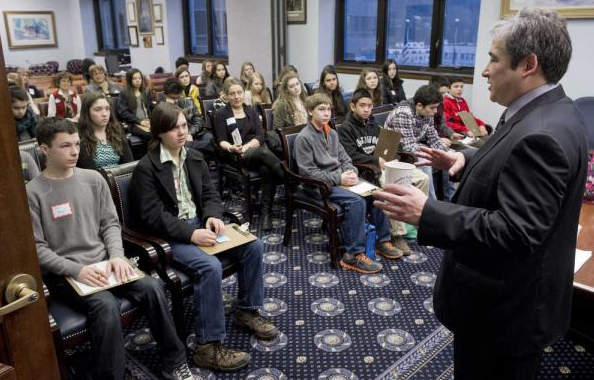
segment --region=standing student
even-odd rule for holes
[[[81,109],[81,113],[78,125],[80,140],[80,153],[76,166],[87,169],[97,169],[105,167],[111,167],[133,161],[132,153],[122,126],[115,120],[114,115],[106,96],[100,93],[92,93],[84,96]]]
[[[273,123],[275,128],[281,128],[303,124],[307,123],[308,118],[305,106],[306,96],[301,82],[296,73],[287,73],[283,78],[279,94],[277,99],[272,106],[273,110]]]
[[[115,112],[119,121],[128,124],[131,133],[141,138],[147,142],[150,140],[150,119],[149,121],[150,112],[153,106],[151,92],[145,88],[144,81],[144,77],[141,71],[134,68],[126,73],[126,90],[121,93],[117,100]]]
[[[195,327],[197,346],[193,356],[195,365],[216,370],[230,371],[239,370],[250,363],[250,355],[245,352],[225,348],[222,343],[226,335],[224,310],[222,299],[222,266],[217,256],[207,254],[199,247],[214,246],[217,236],[225,232],[222,216],[223,209],[221,200],[211,181],[207,164],[201,154],[193,150],[186,150],[184,146],[188,132],[186,119],[180,108],[170,103],[159,103],[151,118],[151,132],[156,143],[140,161],[135,169],[132,177],[131,190],[140,223],[152,233],[169,241],[174,260],[190,271],[194,287]],[[273,324],[260,316],[258,308],[262,306],[264,293],[262,274],[262,258],[263,244],[259,239],[228,251],[224,254],[238,263],[239,296],[234,324],[253,332],[258,338],[268,340],[275,338],[280,333]]]
[[[454,333],[454,373],[456,380],[475,379],[536,379],[542,349],[565,335],[570,323],[576,237],[587,166],[586,129],[578,110],[559,83],[566,71],[572,54],[572,44],[565,20],[552,11],[525,8],[509,19],[498,22],[492,30],[493,39],[489,52],[490,59],[482,73],[489,84],[490,100],[506,107],[496,132],[478,151],[448,152],[424,148],[421,155],[433,166],[461,176],[460,185],[452,204],[429,199],[414,188],[391,185],[383,192],[377,192],[378,204],[393,218],[419,226],[418,244],[446,248],[434,291],[434,307],[437,318]]]
[[[213,66],[213,71],[211,75],[211,80],[206,87],[205,91],[205,95],[210,96],[219,95],[223,88],[225,79],[226,79],[230,76],[228,72],[227,68],[225,64],[221,62],[216,62]]]
[[[331,65],[326,65],[323,69],[320,76],[319,85],[315,92],[326,94],[331,99],[332,103],[332,118],[343,118],[347,112],[347,107],[344,100],[338,78],[338,74],[335,67]]]
[[[264,141],[264,131],[258,114],[254,108],[243,104],[244,92],[240,80],[230,77],[225,82],[223,93],[228,101],[227,105],[216,112],[214,129],[218,145],[232,155],[238,155],[250,169],[259,171],[263,175],[262,186],[262,228],[267,231],[272,229],[272,207],[277,184],[281,183],[284,175],[279,158],[269,150]],[[241,144],[237,143],[231,134],[237,130],[241,136]]]
[[[166,379],[187,380],[194,379],[186,363],[186,351],[176,332],[161,283],[148,275],[132,282],[84,296],[79,296],[66,279],[66,275],[91,287],[100,287],[108,284],[107,279],[112,272],[118,282],[126,281],[133,273],[133,269],[124,256],[121,237],[122,233],[113,201],[106,181],[95,171],[75,168],[79,152],[79,139],[76,126],[67,119],[46,118],[39,125],[37,139],[40,147],[46,158],[46,169],[27,184],[27,195],[38,257],[44,281],[53,296],[86,314],[90,331],[93,360],[92,370],[94,379],[123,380],[126,363],[125,343],[120,320],[120,303],[114,294],[125,297],[143,309],[153,336],[160,347],[163,357],[163,375]],[[108,261],[106,270],[98,269],[92,265],[103,261]]]
[[[388,59],[383,63],[382,68],[383,77],[382,78],[381,85],[383,92],[383,102],[389,104],[397,104],[407,98],[403,86],[403,80],[399,77],[397,63],[392,59]]]
[[[255,71],[254,65],[250,62],[243,62],[241,66],[240,75],[240,80],[241,80],[244,87],[245,88],[247,88],[249,80]]]
[[[263,75],[255,71],[250,78],[247,85],[245,93],[245,97],[244,101],[246,105],[254,106],[258,104],[272,104],[272,98],[269,90],[266,86]]]
[[[358,172],[339,140],[337,132],[328,125],[331,115],[331,101],[325,94],[315,94],[308,98],[306,105],[310,121],[299,133],[295,140],[294,147],[294,154],[300,175],[323,181],[332,186],[332,192],[329,199],[343,208],[345,216],[340,228],[342,239],[346,250],[340,262],[340,266],[347,270],[352,270],[362,273],[376,273],[382,269],[382,265],[368,258],[365,253],[366,237],[364,226],[368,207],[366,199],[340,186],[352,186],[358,183]],[[402,253],[392,244],[388,220],[379,209],[373,208],[371,212],[371,223],[376,227],[378,244],[376,246],[376,253],[388,259],[395,259],[401,257]]]
[[[16,127],[17,136],[19,141],[23,141],[31,139],[35,137],[35,133],[39,119],[38,115],[33,112],[29,105],[29,95],[21,87],[14,86],[10,88],[11,107]]]
[[[57,74],[54,78],[54,85],[59,88],[51,94],[50,94],[48,102],[48,117],[68,118],[70,120],[74,122],[78,121],[81,109],[81,99],[77,93],[71,89],[72,85],[72,75],[65,71]]]
[[[381,87],[380,86],[379,76],[376,70],[368,68],[364,68],[361,73],[359,79],[356,89],[365,89],[372,94],[374,107],[377,107],[383,104],[384,101]]]

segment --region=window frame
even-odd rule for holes
[[[344,60],[344,32],[345,22],[344,17],[346,0],[336,0],[335,13],[335,32],[334,63],[339,73],[350,74],[359,74],[363,68],[369,67],[381,71],[382,64],[387,59],[386,50],[388,24],[387,20],[388,14],[388,0],[378,0],[376,52],[376,60],[372,62],[360,62]],[[426,80],[435,75],[456,75],[464,78],[468,83],[472,83],[475,67],[453,67],[439,66],[437,63],[442,53],[443,32],[445,20],[445,0],[434,0],[432,22],[429,59],[429,67],[398,65],[399,76],[405,78]]]
[[[97,45],[98,51],[93,55],[98,56],[106,56],[112,54],[129,54],[129,47],[121,49],[107,49],[104,47],[103,34],[101,19],[101,13],[100,9],[99,0],[93,0],[94,17],[96,33],[97,37]],[[114,0],[110,0],[111,24],[116,40],[118,39],[115,13],[115,7]]]
[[[214,50],[214,45],[212,28],[213,24],[212,15],[212,0],[206,0],[207,28],[208,54],[193,54],[191,50],[191,35],[189,17],[189,0],[182,0],[183,25],[184,33],[184,50],[185,58],[190,62],[201,62],[205,60],[214,60],[228,65],[228,53],[226,56],[216,55],[213,54]]]

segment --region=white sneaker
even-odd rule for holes
[[[163,370],[163,375],[166,379],[175,380],[196,380],[196,379],[191,372],[187,364],[185,363],[174,369],[172,373],[168,373],[164,371]]]

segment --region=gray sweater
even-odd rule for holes
[[[294,149],[294,156],[299,170],[299,174],[308,177],[325,181],[333,186],[340,185],[341,181],[341,174],[346,171],[351,170],[358,174],[357,169],[352,165],[352,161],[341,144],[337,133],[334,129],[330,129],[327,138],[324,131],[319,131],[310,123],[303,128],[296,138]]]
[[[115,207],[106,182],[97,171],[76,168],[73,176],[62,180],[50,180],[42,174],[37,176],[26,185],[28,200],[36,246],[41,268],[43,275],[48,273],[76,277],[83,267],[109,258],[124,257],[120,227]]]

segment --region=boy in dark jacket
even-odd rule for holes
[[[22,88],[14,86],[15,87],[10,87],[10,91],[12,106],[12,110],[15,121],[18,140],[21,141],[28,140],[34,138],[39,118],[29,107],[29,99],[27,93]]]

